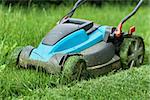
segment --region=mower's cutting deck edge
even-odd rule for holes
[[[104,64],[91,67],[87,67],[87,69],[88,73],[89,73],[93,76],[97,76],[105,74],[114,70],[120,69],[121,68],[121,64],[120,59],[116,54],[112,59],[113,60],[111,60],[107,63]]]

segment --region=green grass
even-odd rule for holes
[[[33,70],[28,70],[16,68],[15,64],[13,62],[10,57],[11,53],[15,47],[22,46],[31,45],[35,47],[39,44],[41,40],[50,30],[63,15],[69,11],[69,7],[62,6],[58,7],[52,6],[49,8],[44,9],[33,6],[31,8],[15,7],[9,7],[7,8],[1,5],[0,6],[0,66],[0,99],[16,99],[14,98],[23,99],[92,99],[90,100],[97,99],[131,99],[138,100],[136,99],[143,100],[148,100],[150,97],[150,71],[149,73],[150,67],[150,37],[149,32],[150,20],[149,7],[142,7],[136,15],[128,21],[125,25],[124,30],[128,31],[128,29],[131,25],[135,25],[137,29],[137,33],[135,34],[142,36],[144,39],[146,48],[146,52],[144,64],[141,68],[133,68],[126,71],[123,71],[94,79],[90,79],[89,81],[83,81],[76,83],[78,84],[72,83],[67,85],[63,85],[59,84],[59,76],[53,76],[40,72]],[[87,5],[80,8],[74,16],[74,17],[87,19],[92,20],[96,23],[103,25],[117,26],[120,20],[132,10],[133,6],[121,7],[116,5],[114,6],[107,5],[103,8],[92,6]]]

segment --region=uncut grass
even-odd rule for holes
[[[18,46],[22,46],[31,45],[35,47],[39,44],[41,40],[45,35],[47,33],[48,33],[60,18],[69,11],[69,7],[65,7],[63,6],[57,7],[53,6],[48,9],[42,9],[35,6],[32,6],[32,7],[28,9],[20,7],[11,7],[7,8],[1,5],[0,8],[0,16],[1,14],[0,20],[1,24],[0,25],[0,56],[0,93],[0,97],[5,97],[12,96],[19,97],[17,96],[29,95],[34,90],[37,95],[34,96],[38,96],[38,90],[42,89],[40,90],[47,89],[44,91],[51,91],[47,90],[53,87],[56,87],[56,90],[54,88],[54,91],[58,91],[60,86],[58,86],[59,80],[58,78],[44,73],[33,70],[18,69],[14,64],[11,63],[14,62],[10,60],[10,55],[14,48]],[[131,6],[123,7],[106,5],[106,6],[101,8],[99,7],[91,6],[87,5],[89,6],[84,6],[80,8],[74,16],[75,17],[87,19],[92,20],[97,23],[101,25],[104,25],[117,26],[117,25],[121,19],[131,11],[133,7]],[[148,66],[149,66],[150,60],[150,50],[149,52],[150,47],[149,24],[150,16],[148,12],[150,9],[149,7],[142,7],[136,15],[128,21],[125,25],[124,30],[128,31],[127,30],[130,26],[131,25],[136,25],[137,30],[137,34],[143,37],[145,42],[146,48],[146,58],[144,63]],[[147,83],[143,83],[143,88],[147,88]],[[145,71],[140,73],[145,75],[146,77],[147,75]],[[143,70],[148,69],[148,67],[144,67],[144,69],[141,69],[139,72]],[[114,85],[117,85],[115,79]],[[141,93],[142,95],[146,95],[146,93]],[[96,79],[99,80],[101,80],[101,78]],[[95,80],[92,80],[92,82],[95,82]],[[140,92],[142,90],[140,90],[136,92]],[[70,93],[71,97],[73,93]],[[122,96],[126,96],[128,94],[126,94]],[[71,89],[66,87],[65,87],[67,89]],[[144,81],[140,81],[138,82],[142,82]],[[85,83],[81,83],[81,85],[83,84]],[[31,95],[34,97],[32,93]],[[78,84],[77,86],[74,87],[78,87]],[[134,69],[137,70],[139,69]],[[113,76],[116,77],[118,76]],[[89,86],[88,84],[87,87]],[[60,89],[62,92],[61,88]],[[103,89],[105,88],[100,88]],[[66,91],[68,90],[63,90]]]

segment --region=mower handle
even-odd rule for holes
[[[115,33],[116,37],[120,37],[121,35],[123,24],[134,15],[135,15],[136,11],[137,12],[141,5],[143,1],[144,0],[140,0],[139,2],[132,12],[123,19],[118,26]]]
[[[65,19],[72,17],[74,13],[79,6],[85,2],[87,1],[85,0],[78,0],[73,7],[69,13],[66,14],[68,15],[66,15],[61,19],[59,23],[60,23]]]
[[[130,18],[137,12],[141,5],[143,1],[144,0],[140,0],[139,2],[132,12],[121,21],[122,24],[128,20]]]
[[[87,0],[78,0],[75,4],[71,11],[67,14],[68,17],[72,17],[76,9]]]

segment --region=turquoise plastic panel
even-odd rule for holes
[[[55,54],[60,53],[66,54],[69,53],[78,53],[96,44],[104,39],[105,34],[106,26],[102,26],[100,27],[95,31],[89,35],[87,35],[85,31],[84,30],[84,29],[79,30],[69,35],[62,39],[54,45],[53,46],[49,46],[44,44],[43,45],[41,41],[40,45],[37,48],[33,50],[30,56],[30,59],[34,60],[38,60],[46,62]]]

